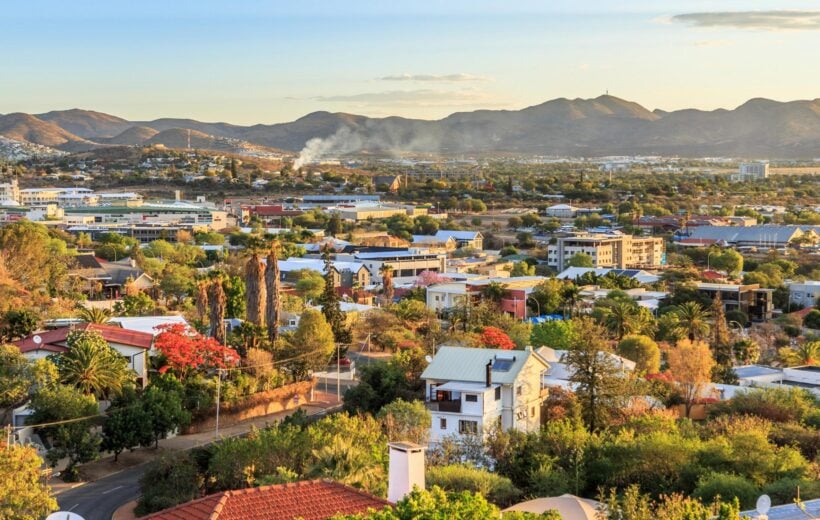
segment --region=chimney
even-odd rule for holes
[[[425,488],[425,480],[424,447],[410,442],[404,441],[389,443],[389,466],[388,499],[391,503],[397,503],[416,487],[422,490]]]
[[[492,365],[493,363],[491,359],[490,361],[488,361],[485,367],[485,375],[486,387],[490,387],[492,384]]]

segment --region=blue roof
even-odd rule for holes
[[[476,231],[467,231],[445,230],[438,230],[435,236],[442,240],[446,240],[450,237],[452,237],[456,240],[474,240],[480,236],[480,232]]]

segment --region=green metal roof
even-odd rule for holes
[[[493,362],[498,358],[515,358],[511,363],[508,370],[502,371],[492,370],[492,382],[500,384],[512,384],[517,378],[519,373],[533,353],[531,350],[509,350],[446,346],[441,346],[433,359],[422,374],[420,378],[448,381],[485,382],[486,378],[486,366],[488,362]],[[546,362],[538,356],[533,357],[547,368]]]

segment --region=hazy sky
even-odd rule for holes
[[[131,119],[182,117],[247,124],[288,121],[317,110],[429,118],[480,108],[517,109],[558,97],[594,97],[607,92],[654,109],[735,107],[753,96],[783,100],[820,98],[820,3],[816,0],[569,0],[518,1],[444,0],[439,2],[386,0],[361,1],[163,0],[118,1],[114,0],[28,0],[4,3],[0,15],[0,112],[39,112],[76,107],[98,110]]]

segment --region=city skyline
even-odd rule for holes
[[[365,1],[343,6],[317,1],[297,6],[248,0],[227,6],[214,2],[144,2],[135,7],[90,1],[68,7],[49,0],[6,6],[7,29],[0,35],[0,45],[13,51],[6,57],[4,80],[0,86],[0,113],[44,111],[73,108],[93,109],[137,121],[174,116],[241,124],[287,122],[314,111],[347,112],[378,117],[390,115],[436,120],[453,112],[481,109],[518,109],[558,97],[589,98],[608,93],[658,110],[733,108],[751,98],[764,97],[782,101],[817,98],[820,72],[807,66],[808,50],[820,44],[820,14],[808,1],[727,1],[717,11],[711,2],[692,0],[666,7],[644,0],[632,0],[615,7],[601,0],[577,5],[563,0],[544,6],[532,1],[500,6],[490,2],[404,3],[397,6]]]

